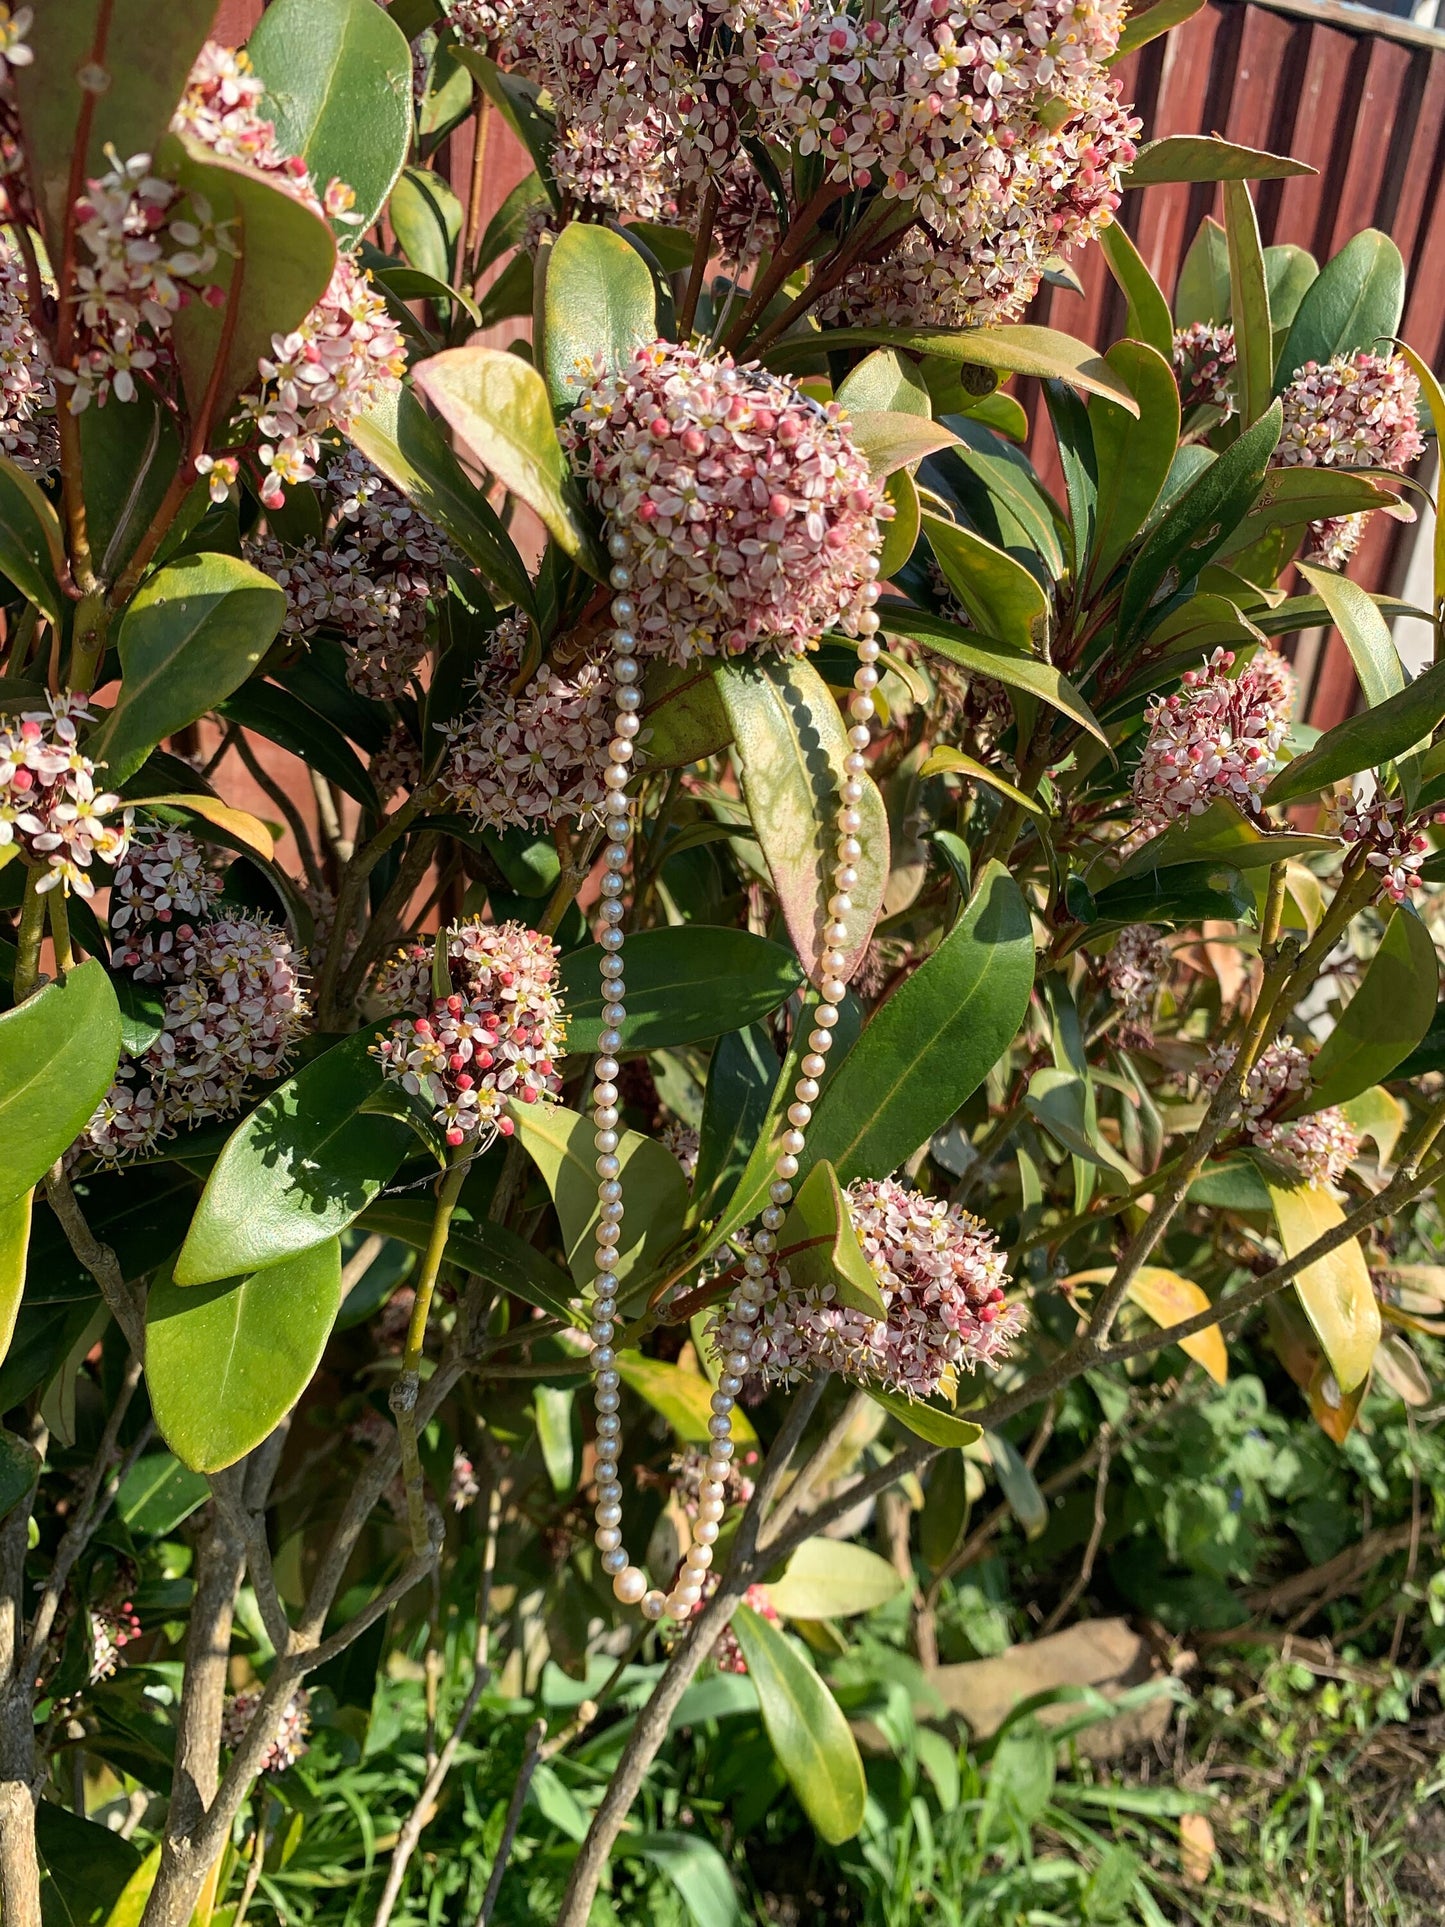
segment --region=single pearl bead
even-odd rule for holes
[[[745,1351],[736,1350],[726,1354],[723,1360],[724,1367],[727,1372],[734,1375],[741,1375],[746,1373],[750,1364],[749,1354]]]
[[[734,1443],[730,1437],[724,1442],[720,1440],[709,1447],[709,1456],[710,1460],[725,1461],[730,1460],[734,1453]]]
[[[783,1141],[790,1150],[801,1151],[803,1147],[803,1128],[811,1121],[812,1111],[810,1105],[805,1102],[795,1102],[789,1106],[787,1114],[789,1120],[797,1129],[787,1134]]]
[[[805,1076],[799,1079],[795,1087],[797,1096],[804,1104],[812,1104],[819,1095],[819,1086],[814,1078]],[[770,1238],[769,1250],[776,1241]],[[765,1231],[757,1236],[771,1236]]]
[[[861,690],[870,690],[876,687],[879,680],[878,670],[866,664],[857,670],[854,679],[854,686]]]
[[[636,615],[636,607],[631,598],[620,594],[612,600],[611,613],[619,628],[626,629]]]
[[[621,1573],[629,1566],[626,1551],[619,1548],[610,1552],[604,1553],[600,1562],[603,1570],[610,1575],[616,1575]]]
[[[600,1551],[609,1553],[618,1550],[622,1543],[621,1532],[615,1527],[599,1527],[594,1534],[594,1542]]]
[[[699,1522],[693,1527],[693,1537],[695,1542],[706,1547],[714,1545],[719,1535],[719,1525],[715,1519],[705,1519],[700,1517]]]
[[[631,1605],[640,1603],[649,1590],[645,1573],[637,1566],[625,1565],[616,1574],[613,1581],[614,1596],[622,1603]]]
[[[789,1152],[785,1152],[782,1156],[778,1157],[775,1163],[775,1168],[781,1177],[790,1179],[796,1176],[799,1168],[798,1158]],[[790,1133],[789,1136],[797,1136],[797,1133]]]
[[[646,1592],[640,1603],[640,1610],[643,1617],[650,1621],[659,1621],[666,1614],[666,1596],[661,1590],[653,1589]]]
[[[630,569],[620,562],[609,571],[609,581],[612,587],[620,591],[625,590],[630,587],[632,578]]]
[[[793,1193],[792,1185],[784,1180],[780,1180],[770,1184],[770,1195],[776,1204],[785,1205],[791,1201]]]
[[[695,1542],[690,1546],[686,1555],[686,1565],[696,1571],[704,1571],[711,1565],[713,1557],[712,1545]]]

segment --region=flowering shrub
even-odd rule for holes
[[[757,1794],[838,1851],[894,1799],[949,1749],[924,1714],[962,1570],[1014,1520],[1038,1545],[1038,1623],[1067,1619],[1091,1584],[1177,1630],[1185,1530],[1111,1489],[1111,1454],[1183,1399],[1222,1435],[1266,1378],[1249,1425],[1314,1425],[1321,1454],[1372,1424],[1364,1400],[1426,1402],[1437,1299],[1410,1283],[1438,1252],[1445,668],[1407,678],[1376,599],[1337,569],[1369,515],[1397,515],[1439,385],[1399,338],[1403,275],[1384,235],[1267,274],[1247,182],[1275,160],[1210,139],[1151,147],[1148,180],[1223,178],[1237,297],[1206,227],[1174,305],[1114,228],[1142,137],[1112,62],[1159,27],[1112,4],[690,0],[378,7],[373,0],[276,0],[242,51],[179,6],[152,48],[83,5],[0,11],[0,614],[0,976],[0,1902],[8,1927],[35,1927],[66,1850],[101,1869],[69,1911],[162,1927],[345,1891],[348,1917],[487,1918],[525,1866],[535,1918],[584,1927],[599,1893],[693,1861],[719,1920],[729,1871],[685,1815],[727,1811],[740,1867]],[[1093,240],[1128,289],[1133,337],[1110,345],[1016,323],[1044,273]],[[1359,713],[1321,735],[1301,712],[1288,638],[1334,623],[1360,673]],[[498,1767],[504,1721],[558,1698],[492,1816],[457,1765]],[[1010,376],[1041,377],[1066,485],[1052,494],[1018,400]],[[678,1750],[723,1723],[736,1779],[689,1788]],[[442,140],[470,114],[479,124],[470,202],[438,170]],[[1081,1466],[1098,1472],[1093,1531],[1046,1502]],[[426,1845],[458,1798],[485,1864],[453,1858]],[[365,1864],[334,1879],[324,1841],[362,1816]],[[535,168],[502,200],[488,170],[515,133]],[[387,1815],[341,1782],[387,1756]],[[414,1681],[427,1730],[395,1712]]]

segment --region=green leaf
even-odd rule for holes
[[[267,90],[261,111],[274,122],[280,148],[305,159],[319,195],[334,178],[345,182],[356,192],[355,221],[341,229],[341,238],[362,236],[377,220],[405,160],[412,135],[412,52],[402,31],[373,0],[275,0],[262,15],[247,43],[246,53]]]
[[[627,1018],[622,1026],[623,1049],[661,1049],[712,1038],[740,1028],[771,1013],[803,982],[803,974],[791,953],[779,945],[745,931],[697,924],[642,931],[627,939]],[[568,1017],[568,1053],[595,1053],[601,1028],[600,947],[591,946],[568,953],[560,967],[560,992]]]
[[[1415,373],[1420,382],[1422,398],[1428,412],[1438,448],[1445,439],[1445,388],[1427,362],[1407,345],[1400,343],[1399,351]],[[1445,517],[1436,514],[1434,527],[1433,550],[1433,577],[1431,605],[1438,620],[1445,609]]]
[[[1367,769],[1373,770],[1404,754],[1428,737],[1445,715],[1445,663],[1428,668],[1398,694],[1326,731],[1312,748],[1294,759],[1273,779],[1262,800],[1268,805],[1285,804]]]
[[[464,289],[459,289],[420,268],[408,267],[373,268],[372,273],[377,286],[390,295],[403,307],[412,301],[455,302],[469,315],[475,325],[483,325],[481,308]]]
[[[516,74],[501,72],[491,60],[471,48],[457,45],[452,48],[453,57],[476,77],[517,138],[528,151],[553,205],[560,207],[560,198],[551,174],[550,158],[556,135],[555,121],[541,107],[539,85]]]
[[[1398,334],[1405,296],[1405,268],[1398,246],[1388,235],[1371,227],[1354,236],[1322,269],[1304,294],[1279,359],[1275,390],[1278,394],[1310,360],[1323,364],[1337,356],[1364,350],[1375,351],[1380,343]]]
[[[923,530],[947,581],[978,628],[1028,656],[1046,633],[1049,607],[1045,592],[1032,572],[1008,554],[968,529],[926,512],[922,518]]]
[[[373,814],[380,814],[380,804],[371,777],[354,750],[337,727],[275,685],[264,681],[253,681],[237,689],[217,707],[222,717],[281,746],[322,774]]]
[[[1432,937],[1413,910],[1401,905],[1392,912],[1380,944],[1355,993],[1338,1018],[1311,1065],[1311,1082],[1304,1104],[1292,1108],[1313,1111],[1344,1103],[1388,1078],[1424,1040],[1434,1016],[1439,992],[1439,968]]]
[[[800,1186],[783,1225],[779,1243],[788,1253],[788,1269],[793,1289],[802,1292],[814,1290],[827,1293],[831,1301],[880,1320],[887,1314],[876,1276],[864,1255],[833,1165],[825,1160],[815,1163]]]
[[[954,519],[966,521],[987,538],[1028,564],[1030,552],[1037,557],[1045,576],[1056,581],[1066,569],[1059,531],[1059,511],[1023,451],[1009,446],[973,416],[950,416],[949,421],[959,434],[960,444],[926,465],[922,473],[929,487],[953,497],[964,512]],[[1067,396],[1087,425],[1083,403],[1055,382],[1046,386],[1046,394]]]
[[[842,1711],[821,1678],[784,1634],[747,1606],[739,1606],[731,1624],[757,1692],[764,1727],[776,1755],[816,1833],[832,1846],[852,1838],[863,1824],[867,1789],[857,1745]]]
[[[39,1863],[42,1927],[101,1927],[141,1862],[140,1851],[116,1832],[47,1800],[37,1804],[35,1819],[37,1855]]]
[[[496,512],[467,476],[433,420],[405,387],[353,424],[348,435],[357,448],[445,532],[493,585],[528,611],[536,605],[526,566]]]
[[[121,1046],[121,1019],[113,988],[100,962],[91,958],[57,982],[43,988],[0,1017],[0,1202],[8,1203],[30,1190],[77,1138],[113,1081]]]
[[[0,1428],[0,1521],[6,1517],[31,1489],[40,1471],[41,1459],[34,1447],[11,1432]]]
[[[1230,179],[1224,189],[1234,335],[1238,366],[1233,384],[1243,428],[1248,428],[1268,410],[1273,391],[1274,352],[1268,282],[1253,199],[1244,180]]]
[[[1381,1315],[1359,1239],[1352,1239],[1306,1268],[1294,1281],[1294,1290],[1324,1350],[1342,1393],[1352,1393],[1367,1377],[1381,1333]],[[1285,1254],[1292,1259],[1344,1219],[1344,1211],[1327,1190],[1305,1185],[1282,1185],[1266,1171],[1264,1176]]]
[[[1180,418],[1179,393],[1169,357],[1142,343],[1125,341],[1113,345],[1106,358],[1141,403],[1138,417],[1099,397],[1088,407],[1098,472],[1093,534],[1090,545],[1089,580],[1097,585],[1105,581],[1127,552],[1151,514],[1167,480],[1178,441]]]
[[[1150,42],[1181,24],[1202,10],[1207,0],[1153,0],[1153,4],[1131,11],[1124,21],[1115,51],[1106,64],[1113,65]]]
[[[930,649],[980,676],[991,678],[1040,699],[1067,716],[1108,747],[1108,739],[1093,712],[1073,684],[1050,664],[1022,654],[1002,641],[888,600],[879,606],[888,633],[917,640]]]
[[[206,300],[192,300],[176,312],[171,330],[185,395],[193,417],[207,417],[217,429],[229,419],[238,397],[259,387],[258,360],[273,353],[273,337],[292,333],[325,293],[335,265],[336,246],[326,221],[286,190],[241,164],[220,158],[190,136],[168,134],[156,155],[156,170],[207,201],[217,224],[229,224],[239,252],[220,251],[215,277],[226,299],[218,308]]]
[[[1148,268],[1121,224],[1115,221],[1100,232],[1099,243],[1110,270],[1129,302],[1125,333],[1136,341],[1154,348],[1168,365],[1172,356],[1173,342],[1173,324],[1168,304]]]
[[[1406,680],[1403,666],[1389,627],[1375,599],[1356,583],[1329,570],[1300,563],[1299,572],[1318,595],[1345,642],[1368,704],[1373,708],[1404,690]],[[1287,474],[1310,472],[1304,469],[1281,471]]]
[[[718,692],[732,725],[735,760],[750,818],[769,868],[787,929],[806,975],[816,976],[836,860],[836,818],[849,750],[846,724],[831,693],[812,664],[797,658],[722,663],[715,672]],[[849,891],[854,905],[847,918],[845,979],[856,967],[880,911],[888,873],[889,845],[886,811],[871,778],[862,779],[859,882]]]
[[[64,560],[64,544],[56,512],[32,478],[0,454],[0,570],[27,599],[59,626],[65,601],[58,580]]]
[[[1223,557],[1239,554],[1272,528],[1300,529],[1307,521],[1366,512],[1395,505],[1399,499],[1379,476],[1321,467],[1293,466],[1270,469],[1251,509],[1224,547]],[[1363,590],[1364,599],[1374,602]]]
[[[1133,165],[1122,174],[1121,186],[1131,188],[1178,182],[1223,182],[1280,178],[1315,174],[1318,170],[1302,162],[1207,135],[1183,134],[1165,137],[1143,144]]]
[[[888,1561],[860,1546],[835,1539],[812,1538],[798,1546],[781,1577],[769,1583],[767,1591],[778,1614],[793,1620],[819,1620],[846,1617],[871,1612],[897,1595],[904,1581]]]
[[[565,226],[546,256],[543,343],[540,365],[553,408],[561,415],[575,406],[583,377],[577,364],[589,358],[599,367],[620,374],[630,367],[635,349],[654,343],[658,334],[655,292],[651,274],[641,257],[621,236],[602,226],[573,222]]]
[[[1282,412],[1276,404],[1191,482],[1172,503],[1140,548],[1125,582],[1118,619],[1119,639],[1130,642],[1146,620],[1150,608],[1172,597],[1213,558],[1248,511],[1258,493],[1281,432]]]
[[[162,1854],[162,1846],[156,1845],[144,1858],[127,1880],[105,1921],[105,1927],[139,1927],[147,1903],[158,1873]]]
[[[433,170],[407,166],[392,189],[388,211],[399,245],[412,267],[440,285],[449,289],[455,270],[456,251],[462,224],[462,207],[450,185]]]
[[[1276,244],[1264,248],[1264,258],[1268,287],[1272,329],[1278,342],[1292,325],[1304,295],[1319,273],[1318,265],[1313,255],[1303,248],[1292,244]]]
[[[731,741],[731,726],[720,699],[710,662],[679,666],[656,660],[647,670],[642,713],[649,733],[645,738],[648,766],[653,769],[684,767],[725,749]]]
[[[210,1497],[210,1486],[205,1475],[183,1466],[171,1452],[164,1451],[144,1455],[130,1469],[117,1492],[115,1510],[122,1523],[138,1538],[159,1538],[167,1536]]]
[[[323,1053],[269,1095],[232,1133],[211,1171],[174,1270],[177,1284],[189,1287],[259,1269],[337,1237],[373,1201],[412,1147],[409,1131],[398,1119],[361,1110],[383,1083],[380,1065],[369,1052],[374,1033],[368,1028]]]
[[[615,1857],[635,1856],[651,1862],[670,1880],[695,1927],[744,1927],[744,1917],[727,1863],[716,1847],[694,1833],[661,1831],[623,1834],[613,1850]]]
[[[1227,800],[1217,799],[1199,816],[1182,819],[1145,843],[1114,872],[1116,882],[1179,864],[1221,861],[1237,871],[1266,867],[1279,860],[1305,856],[1339,848],[1337,839],[1303,832],[1262,831]],[[1091,887],[1100,887],[1095,871]]]
[[[167,1264],[150,1286],[146,1311],[146,1375],[157,1428],[182,1463],[198,1472],[215,1472],[234,1463],[266,1438],[304,1392],[319,1364],[340,1304],[340,1243],[334,1239],[249,1275],[191,1287],[178,1287]]]
[[[1027,1011],[1033,983],[1034,953],[1031,918],[1021,892],[1001,864],[991,863],[980,872],[974,897],[954,928],[926,961],[875,1014],[821,1096],[808,1134],[807,1161],[829,1160],[845,1185],[860,1177],[883,1177],[897,1168],[959,1109],[1006,1051]]]
[[[87,530],[99,574],[112,580],[130,558],[144,532],[159,509],[181,459],[180,436],[170,413],[150,394],[141,390],[133,401],[123,404],[112,395],[104,407],[88,407],[77,420],[86,483]],[[315,502],[312,490],[298,491]]]
[[[933,412],[927,385],[916,362],[887,349],[879,349],[865,356],[849,373],[837,389],[836,398],[850,413],[877,411],[904,412],[928,418]]]
[[[1108,924],[1146,922],[1188,924],[1211,920],[1239,922],[1250,916],[1255,908],[1254,892],[1241,882],[1240,872],[1227,864],[1205,862],[1175,864],[1159,869],[1142,870],[1095,892],[1095,912],[1100,921]]]
[[[446,1250],[448,1260],[569,1325],[576,1320],[568,1300],[573,1288],[571,1279],[518,1235],[462,1206],[454,1212]],[[434,1201],[424,1197],[382,1197],[366,1209],[359,1221],[361,1228],[394,1238],[418,1251],[424,1251],[430,1239],[435,1211]]]
[[[638,1350],[620,1350],[615,1363],[624,1383],[664,1418],[681,1440],[691,1445],[706,1445],[710,1437],[709,1424],[713,1415],[711,1401],[714,1390],[712,1382],[696,1371],[645,1356]],[[734,1432],[738,1442],[755,1443],[756,1433],[744,1414],[734,1407]],[[737,1431],[737,1418],[743,1418],[744,1431]]]
[[[864,1387],[868,1397],[914,1434],[941,1448],[957,1448],[970,1444],[982,1436],[982,1427],[942,1406],[871,1386]]]
[[[921,503],[917,484],[908,469],[899,469],[887,478],[884,489],[885,496],[894,509],[894,515],[885,525],[883,543],[878,556],[880,581],[887,582],[908,562],[917,544],[921,530]]]
[[[285,596],[274,581],[241,559],[222,554],[191,554],[156,572],[144,583],[126,610],[117,637],[122,673],[121,694],[97,735],[92,754],[106,763],[111,782],[123,782],[139,768],[153,747],[208,712],[247,680],[279,632],[286,610]]]
[[[987,1430],[984,1435],[992,1464],[1006,1503],[1030,1540],[1038,1538],[1048,1525],[1048,1506],[1033,1473],[1011,1441],[1001,1433]]]
[[[1201,222],[1180,270],[1176,291],[1174,318],[1177,326],[1184,328],[1197,322],[1222,323],[1229,318],[1231,297],[1227,238],[1222,225],[1207,215]]]
[[[416,365],[413,379],[472,455],[521,501],[533,509],[564,551],[601,580],[603,571],[590,534],[575,505],[573,483],[554,427],[547,390],[541,376],[518,356],[480,345],[447,350]]]
[[[1044,820],[1049,814],[1036,799],[1027,796],[990,767],[950,746],[940,745],[931,750],[919,769],[919,775],[924,778],[940,774],[959,774],[992,788],[1016,803],[1028,813]]]
[[[590,1287],[597,1270],[591,1259],[598,1213],[595,1128],[590,1119],[561,1105],[540,1103],[512,1107],[517,1135],[541,1173],[555,1205],[569,1265],[579,1286]],[[658,1142],[624,1129],[617,1154],[622,1164],[621,1180],[628,1200],[615,1276],[623,1289],[633,1273],[644,1274],[679,1237],[688,1202],[688,1188],[676,1159]]]
[[[61,260],[73,152],[83,112],[90,118],[83,174],[87,179],[100,176],[107,170],[106,149],[112,144],[123,157],[157,151],[194,62],[210,33],[216,10],[214,0],[174,0],[166,9],[161,33],[153,0],[64,0],[38,8],[25,38],[35,57],[30,65],[12,69],[11,78],[24,135],[24,148],[46,245],[53,261]],[[86,93],[79,76],[90,65],[104,70],[107,83],[102,90]]]
[[[0,1206],[0,1364],[8,1353],[24,1292],[31,1229],[33,1188]]]
[[[1093,348],[1060,331],[1029,324],[1009,324],[985,329],[939,330],[905,327],[881,329],[855,328],[830,329],[827,334],[828,349],[885,346],[952,364],[986,368],[1003,375],[1011,373],[1061,381],[1084,392],[1102,394],[1131,409],[1137,404]],[[763,359],[776,369],[813,359],[818,351],[816,337],[788,338],[767,351]]]
[[[912,467],[927,456],[953,444],[957,438],[947,426],[911,411],[872,411],[854,410],[851,419],[853,440],[867,460],[874,480],[880,480],[905,467]]]
[[[725,1196],[740,1176],[764,1123],[780,1069],[764,1027],[755,1025],[719,1038],[710,1059],[704,1096],[698,1159],[693,1182],[694,1202],[704,1205],[715,1194]]]

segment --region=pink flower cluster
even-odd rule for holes
[[[1136,1018],[1148,1012],[1164,976],[1169,956],[1166,944],[1148,924],[1134,924],[1121,930],[1102,964],[1103,973],[1112,1001],[1119,1006],[1126,1018]]]
[[[143,1627],[131,1601],[127,1599],[114,1608],[102,1607],[92,1609],[89,1614],[91,1655],[88,1677],[90,1684],[94,1685],[112,1677],[117,1670],[125,1647],[142,1636]]]
[[[293,1765],[309,1751],[309,1692],[299,1687],[287,1702],[277,1734],[261,1757],[259,1771],[269,1774],[280,1774]],[[221,1744],[232,1749],[240,1747],[261,1704],[262,1692],[259,1688],[248,1688],[227,1698],[222,1718]]]
[[[323,629],[338,633],[346,644],[347,679],[363,694],[384,701],[404,694],[426,651],[429,602],[443,593],[448,547],[440,531],[354,449],[346,449],[332,460],[324,476],[314,480],[323,504],[326,534],[289,550],[271,533],[249,540],[245,546],[246,557],[276,581],[287,597],[284,633],[304,639]]]
[[[1233,373],[1237,363],[1237,350],[1233,325],[1197,322],[1173,333],[1173,354],[1184,410],[1203,404],[1220,410],[1223,419],[1228,419],[1235,411]]]
[[[699,655],[736,654],[763,643],[800,654],[834,622],[851,633],[862,610],[874,599],[881,521],[891,511],[838,405],[814,403],[790,380],[662,341],[638,350],[628,371],[612,374],[583,364],[581,397],[560,431],[610,528],[628,543],[640,648],[682,664]]]
[[[509,1136],[515,1126],[502,1108],[509,1100],[530,1103],[559,1094],[562,1080],[556,1067],[565,1049],[565,1022],[555,988],[556,944],[521,925],[468,923],[455,928],[446,939],[452,990],[446,997],[427,997],[428,1014],[400,1016],[373,1048],[385,1075],[426,1104],[452,1147],[493,1129]]]
[[[586,130],[605,147],[649,126],[660,138],[658,174],[689,184],[726,177],[747,131],[780,150],[822,157],[827,180],[897,202],[916,228],[881,259],[859,267],[830,298],[830,311],[854,321],[976,325],[1018,313],[1033,294],[1046,259],[1097,232],[1117,208],[1119,174],[1134,158],[1137,128],[1104,64],[1117,47],[1122,10],[1115,0],[906,0],[867,19],[842,6],[778,0],[544,0],[531,11],[527,45],[512,43],[513,56],[531,64],[553,96],[565,140]],[[494,41],[509,37],[514,9],[482,6],[481,32]]]
[[[1255,809],[1275,770],[1289,715],[1281,706],[1281,681],[1267,652],[1261,651],[1237,677],[1231,677],[1233,653],[1217,647],[1201,669],[1184,674],[1182,691],[1153,699],[1146,713],[1148,735],[1133,780],[1133,800],[1143,827],[1153,832],[1184,816],[1201,814],[1216,798],[1227,798],[1246,810]]]
[[[394,725],[386,740],[370,759],[369,772],[381,801],[386,804],[398,791],[410,792],[420,785],[423,775],[421,750],[403,724]]]
[[[751,1345],[752,1366],[769,1382],[790,1383],[821,1368],[918,1399],[927,1399],[958,1376],[1000,1359],[1021,1327],[1020,1313],[1006,1304],[1004,1256],[986,1224],[965,1211],[886,1179],[855,1182],[847,1194],[851,1222],[880,1289],[887,1314],[882,1320],[835,1303],[831,1287],[794,1293],[785,1265],[775,1264]]]
[[[454,1449],[452,1465],[448,1487],[448,1502],[453,1511],[460,1512],[472,1505],[480,1495],[481,1487],[474,1464],[469,1455],[459,1446]]]
[[[711,1658],[718,1672],[734,1675],[746,1675],[749,1668],[732,1625],[724,1627],[713,1647]],[[747,1588],[742,1603],[751,1610],[775,1625],[779,1622],[779,1615],[766,1586],[754,1583]],[[693,1610],[694,1616],[700,1615],[719,1584],[719,1575],[709,1572],[704,1583],[703,1596]]]
[[[1277,466],[1370,467],[1403,473],[1424,451],[1417,413],[1420,398],[1419,379],[1402,356],[1361,352],[1319,364],[1308,362],[1283,391],[1284,428],[1273,460]],[[1364,514],[1326,519],[1310,525],[1310,550],[1315,558],[1334,568],[1342,567],[1356,546],[1368,517]]]
[[[1298,1118],[1281,1121],[1276,1115],[1296,1094],[1308,1088],[1310,1082],[1309,1059],[1298,1046],[1286,1039],[1267,1047],[1246,1076],[1238,1099],[1244,1127],[1251,1141],[1308,1184],[1321,1187],[1337,1182],[1359,1151],[1360,1139],[1340,1108],[1332,1106]],[[1201,1077],[1206,1090],[1216,1090],[1235,1062],[1238,1047],[1230,1045],[1213,1048]]]
[[[113,865],[125,854],[132,816],[118,795],[96,789],[97,767],[78,747],[77,722],[91,718],[83,697],[64,693],[47,698],[48,708],[0,718],[0,850],[16,851],[44,872],[36,887],[42,893],[57,888],[89,899],[96,888],[89,871],[94,858]]]
[[[598,814],[607,796],[603,778],[609,764],[615,706],[611,681],[604,657],[586,658],[569,674],[543,662],[517,690],[528,639],[526,617],[505,618],[473,680],[477,698],[466,712],[445,727],[446,750],[439,780],[456,808],[483,826],[494,829],[558,824]]]
[[[1340,814],[1339,831],[1346,843],[1366,846],[1366,863],[1377,872],[1382,891],[1398,904],[1408,901],[1412,891],[1421,888],[1420,871],[1431,849],[1423,828],[1431,818],[1429,813],[1411,814],[1402,798],[1386,796],[1377,791],[1369,800],[1355,796]],[[1436,822],[1443,820],[1441,815],[1434,816]]]
[[[0,450],[21,469],[36,475],[47,475],[57,466],[59,455],[58,434],[54,420],[55,390],[48,350],[31,323],[24,269],[18,253],[0,239]]]
[[[113,893],[114,965],[129,971],[138,982],[164,985],[161,1032],[140,1058],[123,1055],[115,1082],[92,1117],[79,1145],[108,1164],[146,1154],[177,1130],[239,1111],[250,1080],[284,1073],[308,1013],[298,958],[287,936],[264,918],[239,913],[215,916],[215,881],[205,870],[200,850],[189,836],[172,830],[137,836],[117,874]]]

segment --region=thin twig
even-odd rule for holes
[[[294,838],[309,884],[318,892],[326,892],[326,881],[315,852],[307,825],[295,803],[282,787],[265,771],[241,732],[234,739],[234,747],[249,774],[283,816]]]
[[[1106,1422],[1100,1430],[1092,1525],[1079,1572],[1064,1596],[1043,1624],[1039,1637],[1046,1637],[1064,1623],[1090,1582],[1105,1528],[1108,1477],[1112,1452],[1112,1429]]]
[[[481,1905],[476,1918],[475,1927],[489,1927],[534,1772],[538,1763],[547,1729],[546,1720],[538,1718],[528,1730],[523,1759],[511,1796],[501,1837]]]

